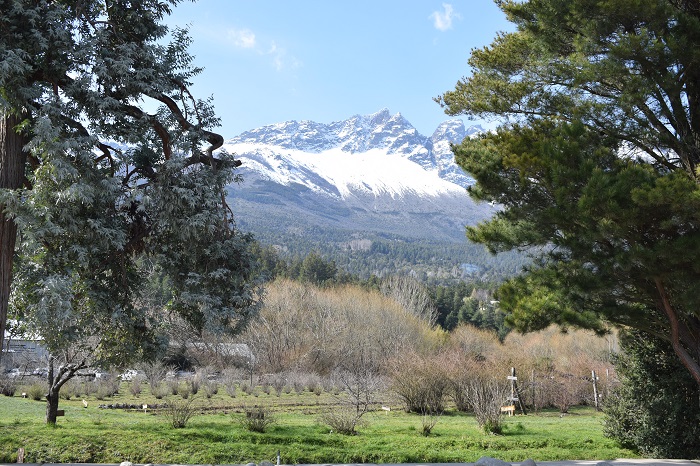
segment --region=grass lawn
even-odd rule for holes
[[[144,393],[137,398],[125,395],[125,389],[113,399],[103,401],[87,398],[89,406],[84,408],[81,399],[61,400],[59,408],[66,410],[55,428],[44,425],[45,403],[22,398],[0,396],[0,462],[16,462],[18,448],[25,448],[25,462],[40,463],[78,462],[117,463],[127,460],[137,463],[224,464],[269,461],[275,462],[278,450],[283,464],[326,463],[474,462],[481,456],[492,456],[506,461],[519,462],[529,458],[539,461],[575,459],[601,460],[639,457],[635,452],[621,448],[602,435],[602,415],[589,408],[576,408],[568,415],[550,412],[505,418],[505,434],[500,436],[486,435],[479,429],[473,416],[449,412],[440,417],[430,436],[422,437],[421,416],[396,410],[387,413],[380,411],[366,415],[366,424],[358,429],[358,435],[346,436],[335,433],[319,422],[319,414],[334,403],[333,396],[325,393],[319,396],[310,393],[254,396],[242,394],[234,398],[221,393],[208,400],[201,394],[193,401],[202,409],[184,428],[174,429],[165,413],[97,408],[101,403],[163,403]],[[241,424],[243,406],[267,406],[278,420],[264,433],[249,432]]]

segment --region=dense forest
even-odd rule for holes
[[[465,237],[464,242],[432,241],[378,233],[367,233],[315,228],[296,234],[278,231],[255,231],[255,236],[261,244],[273,247],[279,256],[292,262],[311,253],[316,253],[348,273],[367,281],[371,276],[386,277],[393,275],[410,275],[422,282],[433,285],[452,285],[464,281],[472,283],[487,281],[500,281],[517,273],[529,261],[526,253],[510,252],[496,255],[490,254],[483,246],[469,242]]]

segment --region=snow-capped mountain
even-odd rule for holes
[[[327,124],[308,121],[292,121],[270,125],[247,131],[227,141],[224,147],[243,162],[240,172],[244,180],[230,189],[234,209],[241,224],[256,233],[262,228],[291,231],[332,228],[351,232],[366,231],[422,238],[437,238],[463,241],[464,226],[485,218],[491,211],[488,206],[474,204],[465,191],[474,181],[454,163],[450,145],[484,130],[477,126],[466,128],[461,120],[450,120],[441,124],[430,137],[422,136],[400,113],[392,114],[384,109],[376,113]]]

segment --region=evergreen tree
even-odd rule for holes
[[[338,272],[336,265],[333,261],[325,261],[321,256],[313,252],[307,255],[303,260],[299,272],[299,276],[300,280],[312,283],[317,285],[328,284],[334,281]]]
[[[615,357],[614,363],[621,383],[605,402],[605,435],[620,441],[623,446],[637,450],[646,456],[658,458],[700,458],[700,388],[679,362],[668,342],[656,339],[637,331],[621,333],[620,342],[622,352]]]
[[[669,341],[680,361],[700,385],[700,297],[694,290],[700,276],[700,172],[700,11],[694,3],[671,0],[621,0],[613,2],[582,0],[503,0],[499,5],[518,30],[498,36],[491,46],[473,52],[470,61],[474,73],[438,99],[449,113],[501,117],[505,123],[495,132],[456,147],[456,160],[478,180],[471,193],[477,199],[499,203],[504,208],[491,220],[469,230],[468,236],[495,251],[529,248],[538,260],[526,273],[510,281],[498,292],[502,308],[510,313],[510,321],[522,330],[533,330],[555,323],[588,327],[605,332],[607,322],[636,328]]]
[[[147,280],[140,258],[146,257],[169,279],[173,294],[166,310],[186,322],[195,333],[239,330],[256,307],[257,293],[249,247],[251,238],[235,230],[231,213],[224,202],[226,186],[234,179],[233,169],[241,163],[225,153],[214,154],[224,139],[209,129],[219,124],[209,100],[196,100],[189,91],[190,80],[199,73],[186,49],[190,41],[184,30],[169,31],[161,21],[178,1],[145,0],[136,2],[90,0],[86,1],[0,0],[0,183],[0,201],[4,217],[0,219],[0,328],[5,326],[16,229],[21,232],[20,261],[13,289],[15,315],[32,323],[54,357],[64,354],[63,365],[51,372],[47,421],[54,424],[60,386],[87,364],[123,365],[132,359],[151,356],[161,342],[155,329],[161,316],[148,314],[140,299]]]

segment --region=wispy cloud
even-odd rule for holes
[[[287,53],[286,49],[277,45],[273,40],[265,55],[272,56],[272,64],[278,72],[281,71],[299,68],[302,63],[293,56]]]
[[[443,10],[441,11],[439,10],[432,13],[429,17],[433,22],[435,28],[441,31],[446,31],[452,28],[453,19],[458,19],[462,17],[459,14],[455,12],[453,6],[448,3],[442,3]]]
[[[237,47],[242,48],[251,49],[256,47],[256,37],[253,31],[246,29],[234,29],[232,28],[227,30],[227,35],[230,41]]]
[[[256,33],[249,29],[245,28],[227,28],[226,35],[228,43],[234,47],[240,49],[245,49],[269,60],[268,63],[278,72],[293,70],[301,67],[301,62],[291,54],[284,47],[279,45],[276,41],[265,37],[260,38]]]

